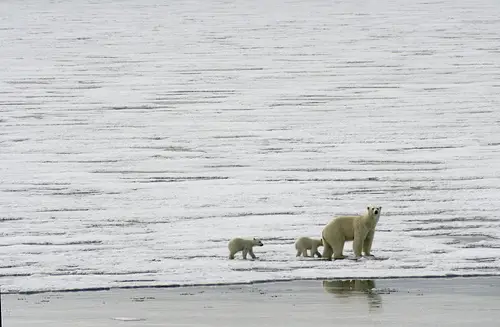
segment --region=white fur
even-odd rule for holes
[[[295,245],[297,252],[296,256],[299,257],[297,256],[304,255],[302,256],[307,257],[309,256],[307,252],[308,249],[310,252],[310,257],[314,257],[315,255],[321,258],[321,254],[317,251],[318,247],[323,245],[322,240],[323,239],[315,239],[307,237],[301,237],[296,240]]]
[[[248,253],[253,259],[257,258],[253,252],[253,246],[264,246],[260,239],[256,238],[251,239],[237,238],[232,238],[228,244],[228,248],[230,253],[229,255],[229,259],[234,259],[234,255],[238,252],[242,251],[243,259],[246,259]]]
[[[353,241],[353,248],[356,259],[361,257],[362,250],[366,256],[372,256],[370,254],[376,226],[380,218],[381,206],[367,206],[367,214],[359,216],[343,216],[335,218],[326,225],[322,232],[323,245],[324,247],[323,257],[330,261],[333,254],[334,259],[344,259],[343,251],[344,245],[346,241]]]

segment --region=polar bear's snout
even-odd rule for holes
[[[381,212],[381,208],[383,207],[379,206],[372,206],[372,209],[375,216],[376,214],[376,216],[380,214]]]

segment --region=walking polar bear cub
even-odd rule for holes
[[[318,250],[318,247],[323,246],[323,242],[322,239],[315,239],[307,237],[301,237],[296,240],[295,247],[297,251],[296,257],[297,256],[298,258],[301,254],[305,257],[308,257],[307,249],[308,250],[310,251],[310,257],[318,256],[320,258],[322,257]]]
[[[353,241],[353,248],[355,257],[360,258],[363,251],[366,256],[372,256],[370,254],[376,226],[380,217],[382,207],[378,206],[367,206],[367,214],[359,216],[344,216],[336,217],[325,226],[322,232],[322,237],[324,249],[322,257],[330,261],[333,254],[334,259],[344,259],[343,251],[344,245],[346,241]]]
[[[253,260],[257,258],[253,252],[253,246],[263,246],[263,244],[259,238],[247,239],[237,237],[230,240],[228,244],[228,248],[230,253],[229,255],[229,259],[234,259],[234,255],[238,252],[242,251],[242,255],[245,261],[249,253]]]

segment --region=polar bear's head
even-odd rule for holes
[[[263,244],[259,238],[253,238],[253,245],[256,246],[263,246]]]
[[[378,223],[380,216],[382,207],[380,206],[368,206],[367,208],[368,212],[368,216],[373,217],[374,217],[377,223]]]

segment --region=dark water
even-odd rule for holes
[[[128,323],[137,326],[235,326],[272,326],[284,324],[292,326],[303,326],[307,324],[363,326],[383,325],[388,326],[497,326],[500,315],[500,284],[497,277],[487,278],[352,280],[340,280],[269,283],[241,286],[195,287],[182,288],[118,290],[99,292],[52,293],[29,295],[4,295],[4,322],[10,326],[65,326],[69,324],[77,326],[121,326]]]

